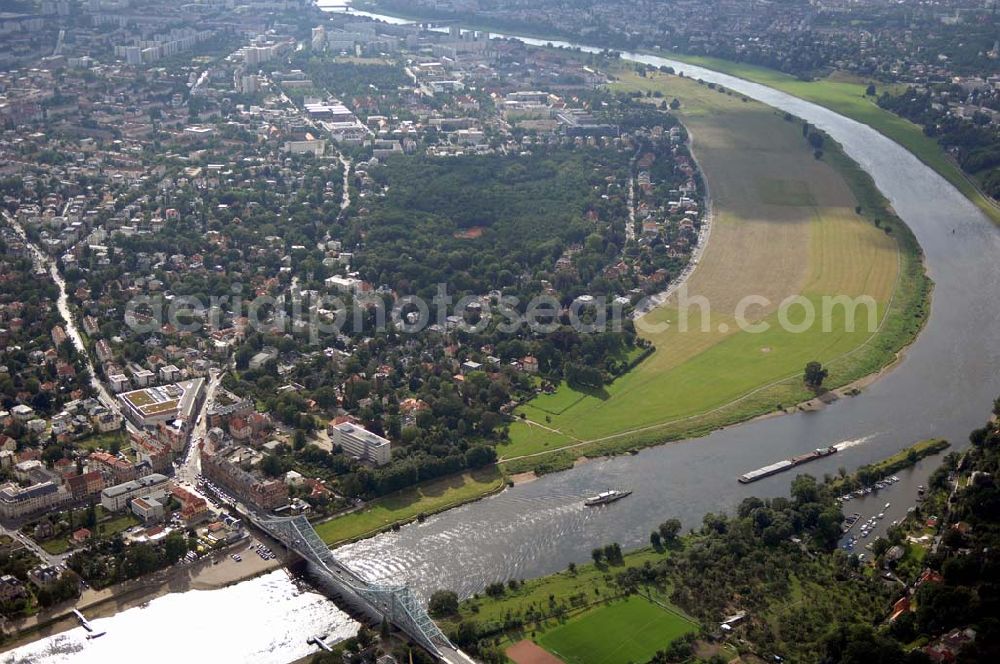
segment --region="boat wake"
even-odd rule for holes
[[[869,441],[879,435],[877,432],[863,437],[834,444],[838,452],[861,445]]]

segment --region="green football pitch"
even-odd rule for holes
[[[545,633],[538,639],[538,643],[568,664],[625,664],[629,662],[647,662],[657,651],[665,649],[674,639],[697,629],[697,625],[681,615],[665,609],[642,597],[634,596],[587,612]]]

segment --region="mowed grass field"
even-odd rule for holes
[[[530,458],[570,446],[581,454],[608,451],[698,433],[799,402],[811,396],[800,381],[804,365],[814,359],[830,366],[830,385],[844,384],[881,368],[913,333],[911,324],[885,316],[891,309],[903,317],[909,303],[896,298],[902,266],[908,278],[921,273],[914,244],[876,227],[869,216],[855,212],[861,198],[867,207],[878,194],[855,195],[858,189],[873,186],[832,145],[822,160],[815,159],[797,121],[791,122],[769,107],[683,79],[658,73],[641,77],[627,70],[613,86],[617,90],[656,91],[681,100],[680,117],[692,134],[694,151],[709,184],[714,210],[713,228],[705,252],[687,284],[687,308],[676,297],[644,317],[640,331],[658,350],[634,369],[608,386],[604,398],[575,392],[563,386],[553,394],[539,396],[518,410],[525,418],[512,424],[510,443],[497,448],[504,460]],[[805,332],[791,332],[779,325],[778,304],[796,294],[812,304],[818,321]],[[857,308],[853,332],[846,324],[845,307],[830,307],[827,328],[819,324],[825,296],[869,297],[868,306]],[[766,332],[742,332],[735,322],[739,303],[749,296],[759,298],[743,313],[749,322],[766,324]],[[788,323],[804,321],[803,306],[789,310]],[[539,459],[509,465],[512,472],[538,466]],[[696,304],[703,297],[709,307]]]
[[[784,73],[758,66],[707,57],[670,54],[669,58],[711,69],[771,87],[831,109],[843,115],[868,125],[900,144],[941,175],[957,188],[995,222],[1000,224],[1000,208],[984,195],[977,188],[934,139],[926,136],[921,127],[878,106],[875,98],[864,95],[869,82],[835,74],[829,78],[813,81],[804,81]],[[883,87],[878,84],[877,94],[883,93]],[[897,92],[901,86],[895,86]]]
[[[315,529],[326,544],[333,545],[372,535],[391,526],[408,522],[416,518],[421,514],[428,515],[477,499],[501,489],[504,485],[504,478],[495,465],[484,469],[457,474],[426,482],[373,500],[360,510],[316,524]]]
[[[680,614],[666,609],[641,596],[632,596],[588,611],[545,633],[537,640],[538,644],[558,657],[567,664],[623,664],[648,661],[657,651],[665,649],[672,641],[685,634],[697,630],[697,625]]]
[[[664,649],[676,638],[698,629],[697,623],[669,602],[670,587],[647,587],[642,591],[650,595],[621,596],[614,579],[618,574],[660,563],[672,554],[645,548],[626,553],[622,565],[606,566],[583,563],[543,577],[524,580],[512,586],[508,584],[499,595],[477,595],[462,601],[458,614],[439,620],[446,632],[467,621],[475,622],[481,630],[498,635],[501,650],[528,639],[559,657],[566,664],[584,663],[647,662],[656,651]],[[538,661],[527,654],[526,661]]]

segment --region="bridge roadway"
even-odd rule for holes
[[[324,590],[339,597],[352,608],[380,623],[383,617],[436,657],[449,664],[473,664],[474,660],[454,646],[428,615],[419,598],[406,586],[368,582],[337,559],[304,516],[282,517],[248,513],[251,522],[306,560]]]

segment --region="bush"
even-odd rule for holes
[[[457,594],[449,590],[439,590],[433,593],[429,601],[428,608],[430,614],[435,617],[445,617],[457,614],[459,605]]]

